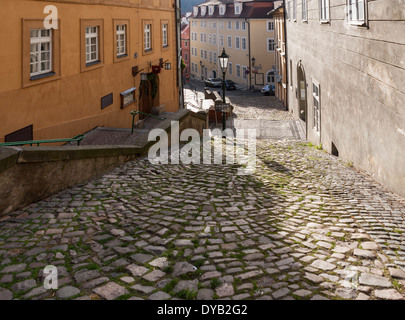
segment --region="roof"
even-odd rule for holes
[[[192,15],[191,18],[198,19],[214,19],[223,18],[228,19],[232,18],[245,19],[257,19],[264,18],[268,19],[269,17],[268,13],[274,9],[273,1],[265,0],[261,0],[245,1],[241,0],[240,2],[243,4],[243,8],[241,14],[237,15],[235,14],[234,5],[234,0],[208,0],[198,5],[199,8],[197,16]],[[209,15],[208,10],[205,15],[201,15],[201,6],[207,6],[209,5],[214,5],[214,11],[212,15]],[[219,15],[219,4],[226,4],[226,11],[224,15]]]

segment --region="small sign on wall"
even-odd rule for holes
[[[113,104],[113,93],[111,93],[101,98],[101,109],[103,109]]]
[[[264,74],[262,73],[256,73],[255,76],[255,84],[258,85],[264,85]]]

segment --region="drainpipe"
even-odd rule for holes
[[[179,94],[180,109],[184,108],[184,90],[182,78],[181,63],[180,65],[181,59],[181,13],[180,15],[181,9],[181,2],[180,0],[176,0],[175,13],[176,36],[176,43],[177,53],[176,51],[177,59],[177,70],[176,81]]]
[[[249,79],[248,84],[249,82],[249,88],[247,89],[251,90],[252,85],[251,84],[251,76],[252,72],[251,59],[251,46],[250,35],[251,37],[250,30],[250,20],[249,22],[247,18],[245,18],[245,21],[248,25],[248,37],[249,55],[249,64],[248,62],[249,68]]]
[[[286,64],[285,62],[286,80],[286,98],[285,96],[286,102],[286,109],[288,112],[289,108],[289,92],[288,94],[289,83],[288,78],[289,80],[289,64],[288,55],[287,36],[287,25],[286,12],[287,8],[286,3],[287,0],[285,0],[283,1],[284,9],[283,7],[284,23],[284,28],[285,48],[285,56]]]

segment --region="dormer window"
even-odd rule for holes
[[[241,14],[242,10],[242,4],[240,3],[235,3],[235,15],[237,15]]]
[[[198,14],[198,7],[194,7],[193,10],[194,16],[197,16]]]
[[[214,6],[209,6],[209,15],[212,16],[214,12]]]
[[[226,5],[221,4],[220,6],[219,4],[219,13],[220,15],[224,15],[226,10]]]
[[[201,6],[201,15],[204,16],[205,16],[206,12],[206,6]]]

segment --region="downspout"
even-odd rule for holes
[[[287,25],[286,12],[287,8],[286,4],[286,0],[283,1],[284,9],[283,7],[284,23],[284,28],[285,48],[285,57],[286,61],[285,65],[286,71],[286,110],[289,111],[289,95],[288,91],[289,85],[289,76],[288,78],[289,72],[289,64],[288,55],[287,36]]]
[[[245,20],[248,25],[248,37],[249,55],[249,64],[248,62],[249,68],[249,88],[247,89],[251,90],[252,85],[251,84],[252,67],[251,64],[251,50],[250,29],[250,20],[249,23],[247,18],[245,18]]]
[[[180,0],[176,0],[175,13],[176,36],[176,43],[177,53],[176,51],[177,59],[177,67],[176,82],[179,94],[179,97],[180,109],[184,109],[184,99],[183,90],[184,90],[182,78],[181,66],[181,62],[180,58],[181,54],[181,47],[180,49],[181,41],[181,28],[180,23],[181,13],[180,15],[181,9],[181,2]]]

